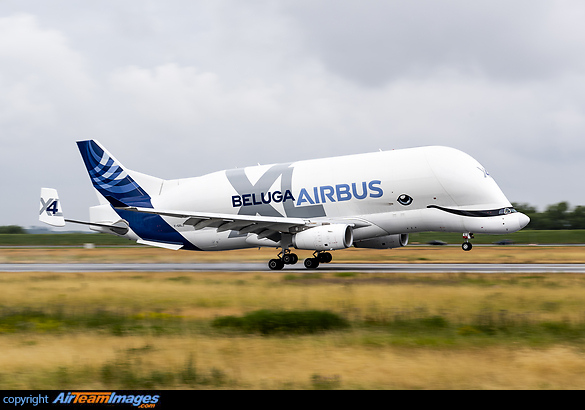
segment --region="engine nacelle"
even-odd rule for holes
[[[385,249],[397,248],[405,246],[408,244],[409,234],[396,234],[394,235],[389,235],[355,242],[354,245],[357,248]]]
[[[292,239],[293,244],[296,249],[324,251],[348,248],[352,246],[353,242],[353,230],[349,225],[337,224],[323,225],[305,230],[295,234]]]

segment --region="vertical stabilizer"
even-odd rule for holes
[[[93,185],[98,192],[105,197],[108,201],[116,206],[134,206],[152,208],[151,197],[145,189],[140,185],[136,181],[132,176],[132,172],[125,168],[100,144],[94,140],[88,140],[84,141],[78,141],[77,144],[83,159]],[[156,186],[162,184],[162,180],[142,174],[134,173],[149,185]]]
[[[140,214],[123,208],[132,207],[153,208],[152,199],[160,194],[165,180],[127,169],[108,152],[101,144],[94,140],[77,141],[79,149],[93,185],[100,195],[107,200],[109,204],[102,203],[101,207],[93,207],[90,213],[91,225],[95,227],[102,227],[114,233],[126,236],[150,245],[156,244],[171,249],[197,249],[159,215],[153,214]]]

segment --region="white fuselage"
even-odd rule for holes
[[[302,161],[287,164],[265,165],[217,172],[194,178],[163,181],[141,180],[140,174],[134,173],[133,178],[151,194],[154,208],[199,212],[301,218],[312,222],[347,223],[354,226],[353,233],[355,241],[395,234],[403,234],[426,231],[498,234],[519,231],[530,221],[525,215],[515,211],[494,180],[476,160],[461,151],[444,147],[423,147],[417,148]],[[278,242],[228,230],[221,232],[214,228],[195,229],[179,218],[164,216],[164,220],[194,246],[202,250],[220,250],[262,246],[281,246]],[[131,230],[127,236],[134,237]]]

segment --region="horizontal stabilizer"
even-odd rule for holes
[[[105,228],[112,233],[120,235],[125,235],[129,230],[129,225],[125,220],[121,220],[115,223],[105,223],[89,222],[73,220],[69,219],[65,219],[66,222],[74,223],[78,224],[87,225],[91,227],[89,228],[96,227]]]
[[[144,240],[140,239],[136,243],[140,244],[168,249],[173,250],[178,250],[182,248],[184,244],[178,244],[162,242]]]
[[[52,226],[61,227],[65,226],[65,222],[87,225],[91,227],[98,227],[105,228],[111,232],[120,235],[125,235],[129,230],[129,224],[124,220],[110,223],[106,222],[90,222],[73,220],[64,218],[63,213],[57,191],[51,188],[42,188],[41,191],[40,205],[39,220]]]

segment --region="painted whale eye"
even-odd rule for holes
[[[401,204],[405,206],[409,205],[413,202],[413,198],[408,195],[404,194],[403,194],[398,197],[397,201]]]

